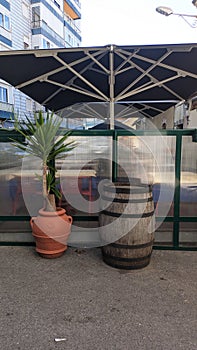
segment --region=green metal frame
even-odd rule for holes
[[[112,159],[114,160],[112,164],[112,181],[115,181],[117,177],[117,169],[116,164],[118,152],[118,136],[144,136],[142,135],[150,136],[156,135],[171,136],[176,136],[175,170],[175,183],[174,206],[174,213],[173,217],[157,217],[157,221],[169,222],[173,222],[173,240],[172,245],[154,245],[154,249],[171,250],[184,250],[195,251],[197,250],[197,246],[180,246],[179,237],[180,226],[180,222],[197,222],[197,217],[180,217],[180,194],[181,184],[180,185],[181,172],[182,141],[183,136],[192,136],[192,141],[197,143],[197,129],[188,129],[184,130],[159,130],[159,135],[157,131],[151,130],[136,130],[132,131],[128,130],[73,130],[72,135],[75,136],[106,136],[111,137],[113,141],[112,150]],[[0,130],[0,142],[10,142],[10,138],[22,138],[18,133],[14,131]],[[30,217],[28,216],[0,216],[0,221],[29,221]],[[99,217],[95,216],[89,216],[85,215],[83,216],[74,216],[74,221],[97,221]],[[15,242],[0,242],[0,245],[31,245],[31,243]]]

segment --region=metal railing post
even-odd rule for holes
[[[180,189],[181,183],[180,185],[181,177],[181,164],[182,144],[182,134],[178,134],[177,136],[176,134],[176,144],[175,163],[175,185],[174,204],[174,214],[173,233],[173,246],[176,248],[180,247],[179,246],[179,237],[180,217]]]

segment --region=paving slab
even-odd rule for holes
[[[61,258],[51,260],[39,257],[33,247],[16,247],[0,246],[0,350],[129,350],[197,350],[197,272],[196,268],[197,256],[196,252],[154,250],[150,265],[140,270],[127,271],[113,268],[103,263],[100,248],[84,249],[69,248]]]

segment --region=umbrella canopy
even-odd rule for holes
[[[104,123],[100,123],[88,129],[99,130],[106,130],[110,129],[110,124],[106,122],[102,122]],[[115,121],[114,125],[114,129],[121,130],[129,130],[130,128],[130,130],[134,129],[118,121]]]
[[[153,117],[181,101],[187,100],[197,89],[197,44],[172,44],[169,45],[119,46],[111,45],[100,47],[94,47],[42,50],[0,51],[0,78],[6,81],[47,108],[56,112],[74,104],[83,102],[110,102],[111,118],[114,114],[112,105],[119,103],[131,105],[146,117]]]

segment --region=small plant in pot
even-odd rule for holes
[[[67,240],[71,231],[72,217],[67,215],[65,209],[56,206],[56,199],[61,197],[60,191],[56,185],[55,177],[56,169],[54,165],[56,158],[65,158],[68,152],[77,146],[74,141],[67,141],[72,132],[67,130],[64,134],[57,138],[58,133],[62,122],[62,119],[51,112],[44,113],[40,111],[34,114],[34,119],[32,122],[26,115],[26,119],[21,121],[15,116],[15,130],[21,134],[26,139],[26,144],[19,140],[12,140],[14,146],[24,151],[28,155],[32,155],[39,158],[41,161],[41,171],[42,175],[39,177],[42,183],[43,208],[40,209],[37,217],[32,217],[30,221],[32,231],[36,244],[36,251],[42,256],[48,258],[56,258],[62,255],[67,250]]]

